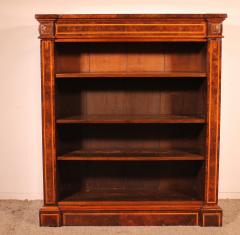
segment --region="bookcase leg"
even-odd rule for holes
[[[53,227],[60,227],[61,225],[61,214],[58,208],[56,207],[42,207],[39,212],[40,226]]]
[[[201,213],[200,219],[201,217],[200,225],[206,227],[218,227],[222,226],[222,209],[220,207],[216,206],[212,207],[202,208]]]

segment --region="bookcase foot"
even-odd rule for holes
[[[203,207],[201,211],[200,220],[200,225],[204,227],[218,227],[222,226],[222,209],[220,207],[216,206],[210,206],[208,207]]]
[[[40,226],[51,227],[60,227],[61,225],[61,214],[58,208],[59,207],[44,207],[40,209],[39,214]]]

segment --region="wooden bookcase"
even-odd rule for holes
[[[40,24],[42,85],[44,204],[40,211],[40,225],[45,226],[78,225],[187,225],[222,226],[222,211],[218,204],[218,167],[220,96],[222,21],[226,18],[225,14],[165,14],[161,15],[35,15]]]

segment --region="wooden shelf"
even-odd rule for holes
[[[103,123],[104,124],[110,123],[108,124],[120,123],[118,124],[124,123],[128,124],[135,123],[135,124],[140,123],[160,123],[158,124],[165,123],[204,123],[206,122],[205,118],[192,116],[180,115],[107,115],[103,114],[105,115],[93,115],[73,116],[64,118],[60,118],[56,120],[56,123],[61,124],[72,124],[70,123],[89,124],[93,123],[95,124],[99,123],[99,124]]]
[[[206,77],[207,75],[206,73],[202,72],[89,72],[85,73],[81,72],[83,73],[58,73],[56,74],[56,78],[112,78],[116,77],[121,78],[137,78],[141,77],[160,78],[184,78],[189,77],[193,78]]]
[[[83,201],[87,202],[92,201],[105,201],[103,202],[110,201],[164,201],[194,201],[199,200],[197,196],[194,192],[186,192],[170,191],[160,192],[152,191],[154,192],[138,191],[130,191],[132,190],[124,191],[116,189],[111,190],[113,191],[109,191],[77,192],[69,192],[67,191],[62,193],[60,204],[64,202],[79,202]]]
[[[157,151],[143,150],[126,150],[128,151],[120,150],[106,150],[108,151],[100,150],[76,150],[58,156],[57,159],[59,160],[63,160],[92,161],[104,161],[108,160],[113,161],[156,161],[179,160],[204,160],[204,156],[196,153],[178,150]]]
[[[189,206],[189,204],[194,207],[202,206],[203,204],[203,200],[199,199],[193,199],[191,196],[192,199],[185,199],[181,200],[177,199],[177,200],[173,198],[171,201],[166,199],[165,201],[163,197],[157,200],[151,199],[153,200],[124,200],[124,204],[128,209],[131,208],[136,209],[136,207],[144,207],[150,210],[154,208],[162,208],[167,206],[174,207],[176,203],[179,204],[183,206]],[[63,196],[58,202],[59,207],[60,206],[83,206],[86,208],[99,208],[104,205],[105,206],[110,206],[113,208],[118,208],[119,210],[119,205],[122,205],[123,201],[121,200],[98,200],[100,201],[94,200],[96,201],[90,200],[81,201],[69,200]]]

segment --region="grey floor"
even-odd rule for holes
[[[141,226],[133,227],[67,227],[53,228],[39,227],[38,220],[38,211],[42,204],[42,201],[28,201],[6,200],[0,200],[0,235],[18,234],[25,235],[32,235],[39,234],[43,235],[48,234],[62,234],[66,235],[70,234],[72,235],[76,234],[81,235],[148,235],[174,235],[176,234],[183,235],[187,234],[192,235],[196,235],[200,234],[205,235],[219,235],[217,234],[226,235],[240,235],[240,200],[220,200],[219,204],[224,209],[224,222],[223,227],[214,228],[192,227],[159,227],[155,226],[145,227]]]

